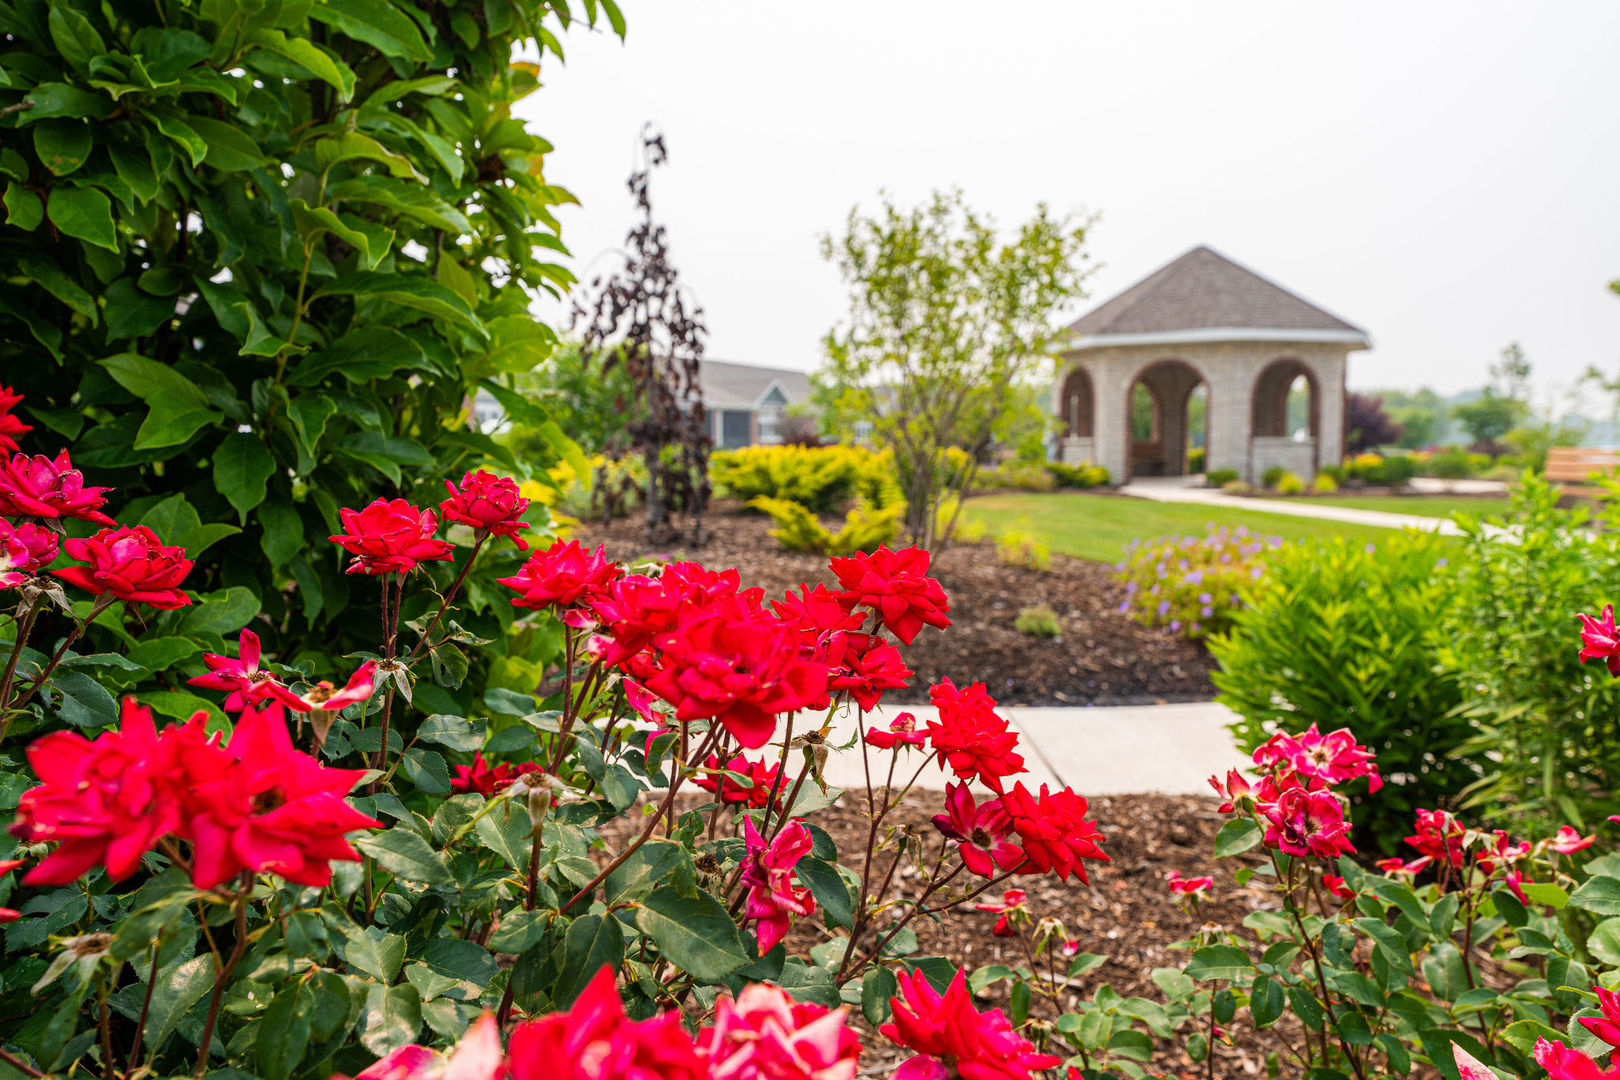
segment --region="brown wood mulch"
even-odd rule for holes
[[[1124,591],[1105,565],[1053,554],[1050,569],[1041,571],[1001,565],[991,544],[952,545],[935,559],[933,570],[950,599],[953,628],[940,633],[928,627],[902,654],[915,673],[908,690],[891,692],[886,699],[897,704],[926,702],[928,687],[947,676],[959,685],[978,680],[1005,705],[1139,704],[1152,702],[1206,700],[1215,696],[1209,676],[1215,664],[1203,647],[1160,628],[1145,627],[1118,610]],[[583,522],[576,533],[583,542],[603,545],[610,556],[621,561],[653,557],[694,559],[714,568],[737,568],[744,586],[762,586],[770,598],[806,582],[835,584],[824,556],[784,551],[769,534],[771,522],[759,515],[731,510],[713,513],[705,520],[710,539],[701,549],[648,547],[639,516],[608,523]],[[1020,632],[1014,624],[1022,608],[1044,604],[1057,614],[1062,632],[1055,638],[1036,638]]]

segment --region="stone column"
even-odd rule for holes
[[[1128,483],[1129,443],[1130,434],[1128,426],[1129,406],[1128,396],[1132,376],[1127,359],[1114,350],[1096,350],[1087,354],[1084,365],[1091,377],[1095,403],[1093,448],[1096,455],[1096,463],[1107,469],[1113,484],[1120,485]]]
[[[1321,395],[1317,410],[1319,429],[1317,433],[1317,467],[1342,463],[1346,432],[1345,426],[1346,404],[1345,383],[1346,353],[1330,356],[1318,356],[1312,366]]]
[[[1240,346],[1235,353],[1231,347],[1212,346],[1200,349],[1194,361],[1206,375],[1208,386],[1206,471],[1233,470],[1244,480],[1252,482],[1249,453],[1253,404],[1251,394],[1255,373],[1260,364],[1260,359]]]

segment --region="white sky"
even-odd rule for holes
[[[1153,3],[774,2],[770,0],[624,0],[628,40],[577,30],[564,37],[568,65],[547,64],[544,87],[518,110],[555,147],[546,172],[585,204],[562,215],[579,276],[607,269],[633,214],[623,181],[639,162],[638,131],[650,119],[666,132],[672,161],[653,178],[654,213],[669,226],[673,261],[709,318],[711,358],[810,369],[819,363],[821,335],[845,313],[845,289],[817,251],[817,235],[840,228],[852,204],[874,207],[880,189],[913,204],[935,187],[962,186],[970,203],[1010,228],[1044,199],[1056,209],[1100,212],[1088,249],[1102,267],[1077,314],[1203,242],[1372,332],[1374,351],[1351,356],[1352,386],[1432,386],[1447,393],[1483,383],[1485,367],[1511,339],[1524,344],[1543,394],[1569,390],[1588,364],[1620,368],[1620,301],[1605,285],[1620,274],[1620,147],[1615,112],[1620,3]]]

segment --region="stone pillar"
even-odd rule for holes
[[[1215,356],[1212,352],[1198,358],[1208,380],[1206,471],[1234,470],[1242,480],[1253,482],[1249,452],[1253,403],[1251,393],[1255,364],[1245,356]]]
[[[1334,356],[1324,356],[1317,358],[1313,366],[1322,400],[1317,404],[1319,430],[1316,434],[1318,467],[1342,463],[1346,435],[1345,422],[1347,400],[1345,390],[1346,354],[1340,353]]]
[[[1098,356],[1095,362],[1085,364],[1091,376],[1095,399],[1094,438],[1093,445],[1096,463],[1107,469],[1113,484],[1120,485],[1129,482],[1129,392],[1134,371],[1126,369],[1125,358],[1113,353],[1108,356]]]

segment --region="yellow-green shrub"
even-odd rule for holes
[[[877,508],[862,500],[846,514],[843,527],[835,533],[822,524],[819,517],[802,504],[790,500],[756,495],[747,505],[768,514],[777,525],[770,533],[785,549],[841,556],[856,551],[868,551],[897,539],[905,506],[904,501]]]
[[[1296,495],[1303,494],[1305,490],[1305,484],[1301,477],[1294,472],[1285,470],[1277,478],[1274,485],[1276,492],[1281,495]]]
[[[1312,489],[1316,494],[1331,494],[1339,491],[1339,486],[1336,480],[1330,473],[1324,471],[1318,473],[1314,479]]]
[[[864,497],[877,506],[886,506],[901,499],[890,454],[849,446],[810,447],[781,445],[748,447],[714,453],[710,459],[710,475],[716,494],[748,502],[761,496],[795,502],[815,513],[830,512],[855,497]]]
[[[1004,565],[1044,571],[1050,568],[1051,557],[1049,546],[1037,540],[1032,533],[1021,530],[1009,530],[999,535],[996,542],[998,560]]]

